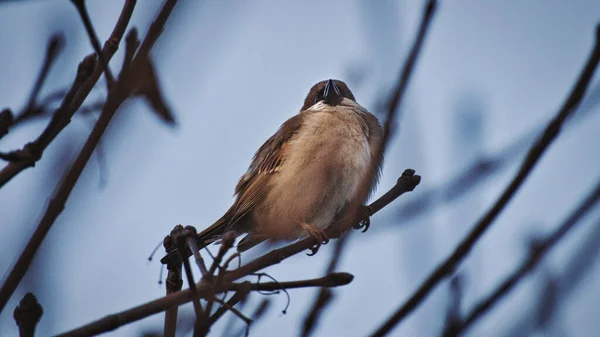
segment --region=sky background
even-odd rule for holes
[[[53,335],[164,295],[164,286],[157,285],[160,262],[146,263],[150,251],[178,223],[202,229],[220,217],[232,203],[234,187],[256,150],[285,120],[297,113],[309,88],[320,80],[335,78],[346,81],[360,104],[378,114],[398,75],[421,18],[423,1],[180,1],[152,53],[164,94],[178,121],[175,129],[164,125],[141,99],[129,100],[119,111],[101,142],[101,152],[90,160],[62,213],[47,236],[28,273],[0,317],[0,337],[18,334],[11,312],[26,291],[34,291],[45,310],[38,328],[38,336]],[[389,189],[405,168],[413,168],[423,177],[421,185],[373,218],[370,232],[353,234],[339,269],[356,275],[352,284],[335,290],[335,299],[321,319],[316,336],[365,336],[379,326],[450,252],[478,218],[488,209],[514,174],[533,138],[557,111],[570,90],[593,46],[595,25],[600,21],[600,2],[591,0],[493,1],[441,1],[419,59],[400,115],[398,131],[387,151],[383,177],[375,198]],[[526,257],[530,238],[552,232],[600,179],[600,76],[595,76],[588,99],[539,163],[526,183],[458,270],[464,280],[462,311],[466,311],[493,288]],[[468,332],[470,336],[599,335],[600,261],[600,211],[594,210],[548,257],[537,271]],[[78,62],[93,50],[76,11],[69,0],[11,1],[0,4],[0,106],[18,111],[25,103],[44,56],[46,43],[52,32],[63,31],[67,42],[40,96],[71,84]],[[0,273],[5,276],[32,233],[64,171],[74,159],[93,125],[93,116],[80,116],[53,142],[35,168],[25,170],[0,190]],[[274,296],[267,316],[252,327],[251,336],[296,336],[317,289],[290,290],[291,303],[286,315],[280,314],[286,303],[285,295]],[[390,335],[397,336],[439,336],[449,304],[449,284],[446,280]],[[301,253],[266,271],[281,282],[322,276],[334,245],[329,243],[313,258]],[[87,1],[91,18],[101,41],[107,38],[121,9],[122,1]],[[48,121],[42,118],[23,125],[0,140],[0,152],[20,148],[39,134]],[[534,322],[550,279],[557,287],[556,307],[545,330],[535,330]],[[161,313],[115,330],[107,336],[133,336],[145,331],[161,331],[164,317]],[[159,1],[139,1],[130,24],[144,33],[159,7]],[[459,184],[451,185],[461,173],[484,158],[498,165]],[[106,92],[103,79],[86,103],[103,98]],[[218,336],[228,323],[242,324],[225,316],[212,330]],[[255,293],[245,311],[249,314],[262,296]],[[123,55],[119,52],[111,64],[116,74]],[[262,252],[259,248],[244,255],[245,262]],[[193,310],[188,303],[179,312],[189,316]]]

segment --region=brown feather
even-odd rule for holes
[[[240,179],[235,190],[237,197],[236,201],[224,215],[212,225],[201,232],[198,237],[201,242],[210,243],[217,239],[227,231],[239,228],[238,236],[245,230],[237,225],[263,200],[268,189],[269,183],[272,175],[277,173],[278,169],[285,159],[286,151],[286,143],[297,131],[300,127],[302,122],[300,115],[295,115],[284,123],[275,134],[268,139],[259,149],[254,156],[251,164],[248,170]]]

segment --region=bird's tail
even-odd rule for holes
[[[229,212],[228,212],[210,226],[197,234],[197,241],[200,249],[201,249],[221,239],[224,234],[227,230],[229,222]]]

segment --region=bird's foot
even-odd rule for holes
[[[308,256],[312,256],[316,254],[322,244],[327,244],[330,240],[327,234],[322,230],[310,224],[306,223],[300,223],[300,225],[303,229],[307,231],[310,236],[314,238],[318,242],[314,246],[310,248],[311,253],[307,253]]]
[[[369,229],[370,225],[370,218],[373,214],[374,213],[371,207],[369,206],[364,205],[360,207],[359,212],[359,217],[360,221],[356,224],[354,226],[355,229],[363,229],[362,231],[363,233],[367,231]]]

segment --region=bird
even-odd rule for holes
[[[310,255],[314,255],[321,245],[330,241],[324,231],[330,226],[342,221],[355,193],[370,167],[383,137],[383,130],[378,118],[356,102],[354,95],[342,80],[329,79],[317,83],[311,87],[299,112],[287,120],[256,152],[247,171],[240,178],[235,189],[235,202],[220,219],[197,235],[197,240],[202,247],[220,240],[226,232],[233,232],[236,237],[247,234],[237,245],[238,252],[243,252],[264,241],[293,240],[311,235],[318,240]],[[368,195],[372,193],[379,179],[382,164],[380,159],[375,175],[369,182],[371,186]],[[365,208],[366,223],[367,227],[369,212]],[[369,199],[367,194],[360,206]]]

